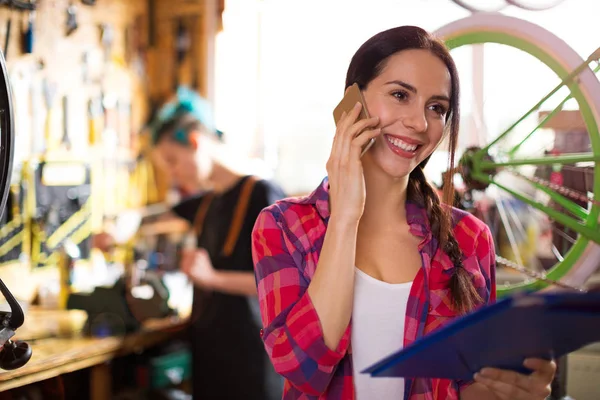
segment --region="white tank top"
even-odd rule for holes
[[[404,378],[372,377],[368,374],[361,374],[362,370],[403,347],[405,318],[406,310],[412,282],[397,284],[391,284],[378,280],[355,268],[355,281],[351,335],[354,383],[357,400],[387,399],[400,400],[404,397]]]

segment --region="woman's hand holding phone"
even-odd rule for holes
[[[337,123],[332,149],[327,165],[330,189],[330,205],[332,218],[344,220],[351,223],[358,222],[364,210],[365,198],[365,186],[361,158],[362,149],[372,139],[380,135],[380,129],[376,128],[379,122],[379,117],[374,117],[363,119],[358,119],[363,107],[359,101],[348,113],[343,113]]]

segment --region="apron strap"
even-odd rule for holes
[[[214,193],[211,192],[206,194],[202,200],[194,218],[193,227],[195,232],[198,237],[201,235],[205,218],[210,205],[215,196],[214,197]]]
[[[245,181],[242,187],[225,242],[222,251],[223,256],[230,256],[235,248],[246,216],[250,201],[250,198],[257,180],[254,176],[249,176]],[[202,200],[194,219],[193,227],[197,236],[201,235],[205,218],[208,210],[215,196],[214,193],[208,193]]]
[[[229,257],[232,254],[239,237],[242,228],[244,223],[252,192],[257,180],[254,176],[249,176],[244,183],[240,193],[240,197],[236,206],[228,234],[223,247],[222,254]]]

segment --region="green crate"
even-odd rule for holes
[[[155,388],[161,388],[178,385],[191,377],[191,353],[188,351],[179,351],[152,358],[150,361],[150,387]]]

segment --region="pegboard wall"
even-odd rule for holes
[[[0,44],[5,52],[13,89],[17,134],[16,163],[61,148],[61,142],[68,133],[71,153],[83,156],[100,136],[90,137],[90,100],[100,100],[106,108],[119,107],[104,123],[113,123],[117,138],[103,138],[114,143],[106,151],[115,150],[135,156],[140,151],[139,134],[153,107],[158,106],[168,98],[178,84],[190,85],[206,95],[210,77],[207,69],[210,62],[209,45],[211,38],[207,38],[206,26],[212,20],[216,30],[220,29],[224,0],[98,0],[91,7],[81,0],[36,0],[36,12],[19,11],[0,6]],[[33,44],[30,55],[23,52],[27,42],[25,36],[29,23],[33,24]],[[206,17],[207,1],[214,5],[208,9],[216,13],[211,19]],[[47,124],[47,112],[57,110],[58,115]],[[74,15],[75,29],[69,27],[70,15]],[[10,21],[10,36],[6,42],[8,21]],[[67,97],[66,113],[61,101]],[[102,133],[106,126],[96,126]]]
[[[104,100],[109,109],[115,104],[128,105],[129,118],[125,121],[129,126],[121,125],[118,147],[136,149],[131,137],[132,132],[139,132],[148,112],[148,87],[144,69],[144,32],[148,27],[147,2],[135,0],[98,0],[95,6],[87,6],[80,2],[64,0],[37,0],[37,11],[32,13],[12,10],[3,7],[0,11],[0,43],[4,43],[5,51],[14,97],[16,142],[15,165],[20,165],[22,161],[62,149],[83,156],[90,151],[89,118],[89,101],[93,99],[100,101]],[[24,37],[30,21],[33,25],[33,45],[29,54],[23,52],[26,41]],[[72,13],[76,26],[69,31],[67,9]],[[66,133],[70,142],[69,149],[61,148],[61,142]],[[6,42],[9,20],[11,21],[10,36]],[[50,121],[46,120],[49,112],[56,114]]]
[[[31,12],[0,6],[0,45],[5,55],[12,88],[15,122],[15,155],[13,180],[16,193],[29,180],[30,187],[34,187],[35,169],[40,162],[84,163],[91,171],[91,197],[86,209],[91,215],[85,229],[99,231],[105,218],[116,215],[121,210],[160,201],[167,189],[168,179],[155,170],[147,153],[148,144],[143,129],[153,109],[170,97],[179,83],[192,86],[205,95],[210,88],[213,36],[220,27],[225,0],[36,0],[36,10]],[[30,237],[32,227],[26,225],[34,213],[22,195],[14,197],[22,211],[24,238]],[[11,283],[11,276],[23,277],[21,266],[0,267],[0,276],[12,287],[23,284]],[[78,168],[56,169],[57,178],[66,178],[62,171],[78,171]],[[23,251],[33,252],[29,242]],[[0,237],[0,254],[4,243]],[[78,228],[80,235],[84,225]]]

